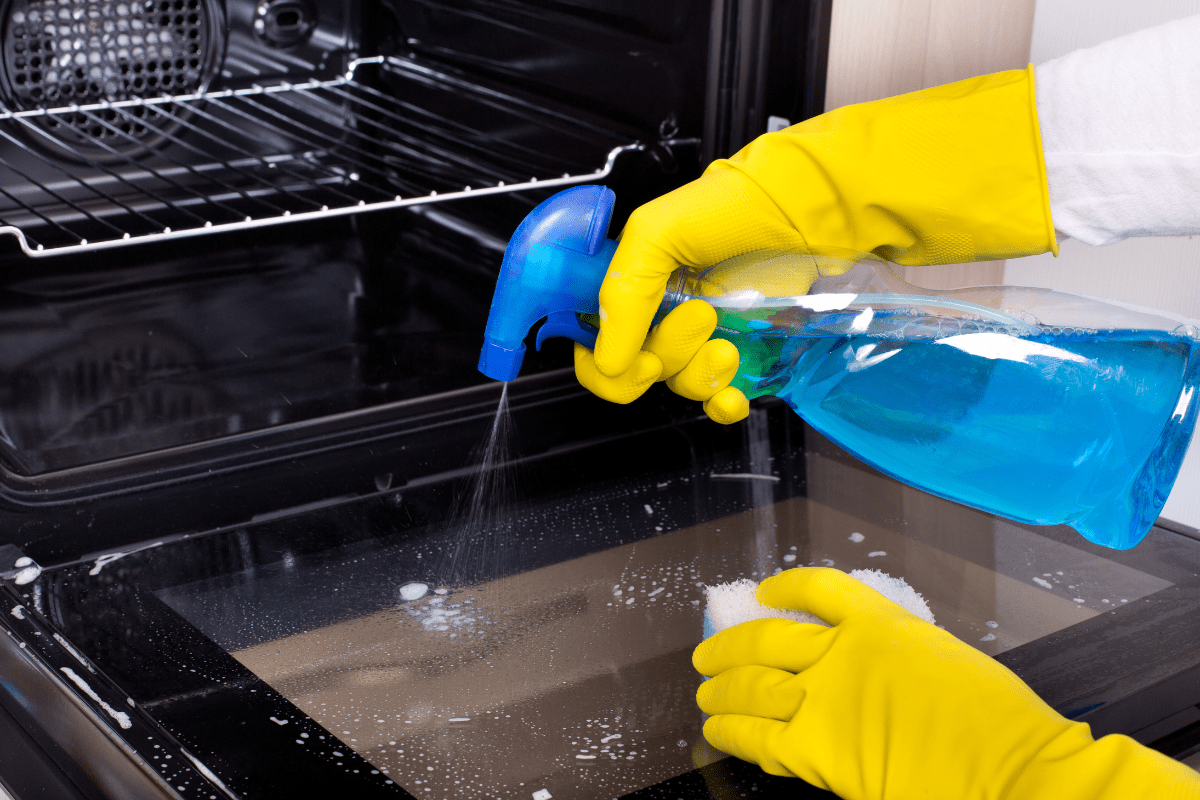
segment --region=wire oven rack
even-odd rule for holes
[[[333,79],[34,110],[0,111],[0,233],[15,236],[26,255],[40,257],[236,230],[536,188],[563,186],[604,179],[622,152],[642,149],[642,144],[621,144],[621,135],[501,92],[400,59],[378,57],[354,60],[345,74]],[[447,107],[462,111],[451,118],[428,110]]]

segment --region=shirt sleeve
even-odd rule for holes
[[[1141,31],[1049,61],[1035,68],[1036,97],[1053,221],[1060,238],[1068,236],[1092,245],[1106,245],[1129,237],[1190,235],[1200,233],[1200,46],[1200,14]]]

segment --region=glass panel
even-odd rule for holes
[[[609,798],[647,786],[720,758],[700,737],[701,716],[692,699],[700,678],[691,668],[690,655],[701,634],[703,586],[806,564],[879,569],[907,579],[928,601],[941,626],[990,655],[1023,644],[1172,585],[1167,581],[1060,541],[1053,528],[1037,533],[917,492],[818,450],[806,456],[809,497],[773,502],[771,469],[718,470],[694,478],[677,475],[637,489],[637,501],[574,498],[551,507],[527,507],[500,529],[467,540],[474,553],[498,553],[568,536],[606,538],[614,512],[645,516],[619,525],[666,527],[667,533],[531,570],[452,588],[431,583],[437,557],[454,543],[454,532],[415,540],[393,537],[336,548],[315,559],[282,561],[158,591],[158,596],[346,744],[418,797],[501,795],[527,798],[545,789],[553,796]],[[737,483],[764,504],[735,515],[678,529],[669,522],[669,499]]]

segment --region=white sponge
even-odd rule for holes
[[[736,581],[705,587],[706,607],[704,633],[706,638],[724,629],[750,620],[762,618],[780,618],[823,625],[827,624],[813,615],[798,611],[772,608],[759,604],[755,598],[756,582],[748,579],[740,579]],[[894,578],[879,570],[868,570],[858,569],[848,574],[920,618],[934,624],[934,617],[922,595],[914,590],[903,578]]]

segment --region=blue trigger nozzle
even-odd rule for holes
[[[539,352],[543,343],[547,338],[562,337],[572,339],[581,343],[589,348],[594,349],[598,331],[595,327],[580,320],[574,311],[559,311],[549,314],[546,321],[539,329],[535,344],[536,348]]]
[[[494,380],[511,381],[519,372],[525,352],[524,340],[533,325],[547,317],[535,343],[538,350],[546,338],[566,337],[594,348],[596,328],[579,320],[576,315],[598,313],[598,292],[617,244],[606,236],[616,195],[604,186],[578,186],[559,192],[538,205],[519,225],[507,246],[490,309],[479,364],[480,371]]]
[[[494,343],[485,341],[481,353],[478,365],[479,371],[493,379],[507,382],[515,379],[518,375],[522,364],[526,346],[522,343],[518,349],[507,349]]]

